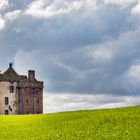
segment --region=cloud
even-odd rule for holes
[[[9,4],[8,0],[1,0],[0,3],[0,11],[3,10],[9,6]]]
[[[132,65],[128,71],[128,73],[127,71],[128,76],[131,80],[134,79],[134,80],[139,82],[140,80],[140,64],[136,64],[138,65]]]
[[[132,14],[140,14],[140,0],[137,5],[132,9]]]
[[[7,12],[4,16],[5,19],[9,21],[12,21],[18,18],[18,17],[21,13],[21,10],[15,10],[11,12]]]
[[[116,0],[118,1],[114,0],[104,0],[106,4],[113,4],[125,6],[127,5],[127,6],[134,3],[138,2],[140,0],[126,0],[128,1],[124,0]]]
[[[49,93],[51,94],[44,94],[44,113],[57,112],[67,111],[76,110],[94,109],[99,108],[112,108],[125,106],[138,105],[139,105],[140,101],[140,96],[134,96],[136,97],[130,96],[125,96],[121,97],[117,96],[110,95],[112,96],[107,96],[103,94],[101,95],[82,95],[69,93],[61,94]]]
[[[96,1],[94,0],[95,1],[88,0],[84,1],[82,0],[76,1],[78,0],[74,1],[71,1],[71,2],[67,0],[68,1],[59,0],[61,1],[56,1],[56,0],[51,3],[50,1],[44,0],[38,0],[40,1],[35,1],[28,5],[28,7],[25,12],[25,14],[30,15],[37,18],[48,18],[53,16],[57,16],[65,14],[69,14],[71,12],[82,9],[84,5],[89,6],[93,8],[97,8],[96,5]]]
[[[128,84],[125,79],[124,75],[129,69],[132,64],[139,58],[138,53],[138,49],[139,39],[138,37],[140,32],[139,28],[139,24],[134,26],[133,23],[134,22],[131,18],[131,9],[127,11],[113,5],[104,5],[103,3],[97,4],[98,9],[96,9],[99,13],[89,8],[89,4],[93,1],[85,1],[86,5],[85,5],[83,10],[78,9],[75,11],[71,11],[65,15],[60,14],[55,17],[53,16],[48,19],[37,19],[33,16],[28,23],[24,24],[27,19],[26,15],[23,15],[22,22],[18,21],[19,25],[15,27],[20,29],[19,35],[24,37],[24,40],[21,40],[24,47],[17,51],[14,58],[15,64],[19,72],[24,71],[25,74],[25,68],[21,67],[27,65],[26,70],[29,66],[37,69],[46,84],[46,90],[49,92],[71,92],[85,94],[91,94],[102,93],[111,94],[128,95],[132,94],[131,90],[125,89],[130,83]],[[40,4],[36,5],[36,2],[40,2],[47,5],[46,1],[36,1],[28,5],[28,10],[33,4],[40,7]],[[58,5],[63,3],[56,2],[52,3],[48,1],[48,6],[57,5],[57,8],[63,8]],[[71,4],[78,1],[72,1]],[[22,60],[23,56],[26,59]],[[79,16],[78,20],[75,19]],[[28,43],[24,42],[25,39]],[[130,18],[132,20],[127,20]],[[118,20],[120,22],[115,22]],[[36,24],[33,26],[34,22]],[[83,4],[80,0],[81,4]],[[26,43],[28,47],[26,47]]]
[[[84,96],[92,99],[95,103],[91,103],[89,107],[95,106],[95,107],[112,106],[119,101],[114,98],[121,98],[121,102],[125,101],[124,97],[131,97],[133,105],[135,97],[139,95],[140,90],[139,85],[139,73],[140,55],[139,57],[140,50],[139,46],[140,42],[139,38],[140,34],[140,23],[138,11],[136,10],[140,2],[136,0],[130,0],[126,1],[122,0],[117,1],[111,0],[102,0],[98,1],[94,0],[64,0],[41,0],[35,1],[31,0],[27,1],[21,1],[13,0],[8,2],[8,6],[2,10],[0,18],[0,57],[4,59],[1,60],[1,67],[6,68],[6,64],[13,60],[15,68],[19,74],[27,74],[27,69],[35,69],[37,74],[37,78],[43,80],[45,87],[44,91],[48,93],[47,98],[53,98],[52,102],[54,103],[56,99],[52,97],[53,95],[62,97],[67,93],[69,93],[68,99],[73,103],[73,108],[66,105],[68,109],[76,108],[78,105],[80,109],[88,104],[78,104],[71,98],[72,94],[80,97],[83,103]],[[98,95],[105,95],[101,98],[112,97],[110,101],[105,101],[98,98],[99,102],[98,104],[94,99]],[[97,106],[100,102],[104,102],[105,105]],[[90,100],[85,98],[86,102],[91,102]],[[61,103],[61,99],[57,102]],[[120,103],[119,103],[119,105],[125,105]]]
[[[95,49],[95,47],[89,47],[88,55],[95,61],[100,62],[98,61],[103,61],[112,60],[112,57],[113,53],[112,55],[113,51],[112,48],[108,48],[104,46],[100,46],[100,48],[98,45]]]
[[[4,29],[5,25],[5,21],[1,16],[0,14],[0,30]]]
[[[49,92],[70,92],[82,94],[91,94],[102,93],[118,95],[130,95],[139,93],[139,86],[133,86],[138,84],[133,81],[134,75],[136,78],[139,68],[140,67],[134,67],[136,62],[140,60],[138,48],[139,48],[139,37],[140,29],[138,29],[124,33],[118,38],[113,40],[113,39],[106,42],[103,42],[98,45],[94,45],[94,44],[74,49],[69,52],[69,48],[62,52],[53,52],[47,48],[40,49],[31,51],[30,52],[21,50],[17,52],[14,59],[16,67],[19,67],[18,71],[21,72],[29,67],[33,67],[33,68],[38,70],[38,74],[41,75],[44,80],[47,88],[45,89]],[[128,77],[134,82],[128,83]],[[127,73],[130,73],[126,76],[123,76]],[[23,70],[22,66],[26,66]],[[133,90],[134,88],[138,90]],[[44,57],[37,57],[42,56]]]

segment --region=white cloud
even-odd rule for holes
[[[132,6],[131,13],[134,14],[140,14],[140,0],[104,0],[105,4],[110,4],[121,5],[123,7],[127,7],[131,5]],[[132,5],[133,3],[133,7]]]
[[[73,93],[65,93],[61,94],[53,93],[47,93],[45,94],[44,95],[44,113],[57,112],[63,111],[78,110],[90,109],[105,108],[112,108],[124,106],[136,105],[140,104],[140,96],[117,96],[101,94],[99,95],[81,95]]]
[[[52,4],[48,5],[48,1],[46,0],[38,0],[40,1],[35,1],[31,3],[28,7],[25,12],[25,14],[30,15],[37,18],[48,18],[54,16],[65,14],[68,14],[73,11],[82,9],[83,6],[90,6],[91,8],[95,8],[95,9],[97,8],[96,3],[96,1],[94,0],[95,1],[89,0],[84,0],[86,1],[81,0],[77,1],[77,0],[71,2],[67,1],[59,0],[61,1],[54,1]]]
[[[93,60],[98,62],[101,61],[107,61],[111,60],[113,56],[113,52],[112,48],[109,48],[105,46],[100,46],[102,47],[98,46],[96,48],[90,47],[88,53],[89,56],[93,59],[95,59]]]
[[[134,14],[140,14],[140,0],[137,5],[132,9],[131,13]]]
[[[125,6],[136,2],[140,0],[104,0],[106,4],[115,4]]]
[[[0,14],[0,30],[4,29],[5,25],[5,21]]]
[[[3,10],[9,6],[9,4],[8,0],[0,0],[0,10]]]
[[[131,81],[132,79],[133,83],[135,81],[136,82],[140,82],[140,64],[135,64],[133,65],[132,65],[128,71],[127,70],[127,74],[126,72],[128,79],[129,77]]]
[[[4,18],[9,21],[13,21],[18,18],[21,14],[21,10],[13,10],[15,11],[7,12],[4,16]]]

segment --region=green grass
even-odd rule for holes
[[[19,115],[7,116],[1,115],[0,118],[0,140],[23,140],[21,139],[30,140],[140,140],[140,106],[134,106],[136,107],[131,107],[112,109],[92,110],[78,111],[59,113],[40,115]]]

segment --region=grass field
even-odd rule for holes
[[[16,139],[23,140],[21,139],[30,140],[140,140],[140,106],[136,106],[134,107],[130,107],[114,109],[91,110],[69,112],[59,113],[40,115],[21,115],[5,116],[1,115],[0,118],[0,140],[12,140]]]

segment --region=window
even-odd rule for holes
[[[9,113],[9,111],[7,110],[5,110],[5,114],[8,115]]]
[[[10,93],[14,93],[14,86],[10,86]]]
[[[5,105],[8,105],[9,103],[9,98],[7,97],[5,97]]]

